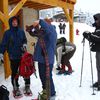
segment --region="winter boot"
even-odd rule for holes
[[[69,62],[68,67],[68,72],[71,74],[73,72],[71,64]]]
[[[95,82],[92,87],[97,88],[98,86],[98,82]]]
[[[57,73],[58,75],[63,74],[66,72],[65,67],[65,65],[62,65],[61,67],[62,69]]]
[[[26,85],[24,91],[25,96],[32,96],[32,92],[30,88],[30,85]]]
[[[13,95],[15,99],[21,98],[22,96],[22,94],[20,90],[18,89],[20,88],[17,88],[13,90]]]
[[[41,100],[47,100],[47,92],[45,88],[41,93],[39,93],[38,99]]]

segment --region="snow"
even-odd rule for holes
[[[94,30],[94,28],[85,24],[86,23],[74,23],[74,43],[75,43],[77,48],[75,53],[72,59],[70,60],[74,71],[71,75],[56,75],[56,72],[58,71],[55,70],[56,66],[56,61],[55,61],[53,73],[53,76],[55,87],[57,94],[56,100],[100,100],[100,92],[95,91],[95,94],[97,95],[92,95],[93,91],[90,87],[92,84],[91,69],[90,60],[90,56],[89,45],[87,40],[86,39],[85,44],[84,53],[85,51],[84,57],[83,74],[82,83],[82,87],[78,87],[80,86],[81,66],[82,62],[82,54],[83,46],[82,41],[83,37],[82,34],[84,31],[88,31],[93,32]],[[33,94],[33,96],[31,97],[25,97],[23,94],[23,98],[19,99],[20,100],[30,100],[37,97],[38,93],[42,91],[40,79],[39,79],[37,63],[35,63],[37,71],[37,74],[38,78],[35,77],[35,75],[32,75],[31,78],[31,87]],[[0,85],[3,84],[7,87],[10,92],[10,100],[16,100],[13,98],[12,91],[12,86],[10,81],[10,77],[6,80],[2,80],[0,83]],[[66,28],[65,33],[67,34],[59,34],[59,30],[58,27],[59,23],[53,22],[53,23],[56,27],[57,32],[58,34],[58,38],[63,37],[63,36],[67,38],[68,41],[69,39],[68,35],[69,26],[67,22],[66,24]],[[95,62],[95,53],[92,53],[92,60],[94,76],[94,82],[97,81],[97,76]],[[22,93],[23,92],[24,84],[23,78],[21,77],[20,76],[19,81],[21,89]],[[79,31],[79,35],[76,35],[76,29],[80,30]]]

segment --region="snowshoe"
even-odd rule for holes
[[[30,88],[30,86],[25,86],[24,93],[25,96],[32,96],[32,92]]]
[[[66,71],[65,70],[61,70],[56,74],[59,75],[64,74]]]
[[[73,71],[65,71],[64,75],[69,75],[73,73],[75,71],[71,70]]]
[[[18,88],[17,90],[13,90],[13,95],[15,99],[19,99],[19,98],[23,97],[21,92]]]

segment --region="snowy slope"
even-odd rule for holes
[[[100,100],[100,92],[95,91],[96,95],[90,95],[93,93],[92,88],[90,88],[92,82],[91,81],[91,75],[90,58],[89,54],[90,56],[88,41],[85,42],[85,52],[83,72],[83,77],[82,86],[81,88],[79,87],[80,83],[81,66],[82,60],[82,51],[83,47],[81,42],[83,38],[82,33],[87,30],[92,32],[93,30],[94,32],[94,28],[82,23],[74,23],[74,42],[76,45],[77,49],[75,53],[75,54],[71,60],[71,62],[74,72],[70,75],[65,76],[63,75],[60,76],[56,75],[56,70],[55,72],[56,65],[56,61],[54,65],[53,77],[57,94],[57,96],[56,100]],[[41,87],[41,83],[39,79],[38,73],[38,69],[37,71],[37,74],[38,78],[35,78],[34,74],[33,76],[32,74],[31,79],[32,85],[31,83],[31,88],[33,92],[33,96],[32,97],[28,97],[22,96],[24,97],[18,100],[31,100],[32,98],[36,98],[38,94],[42,89]],[[10,78],[6,80],[3,80],[0,84],[5,84],[10,92],[10,100],[14,100],[13,96],[12,95],[12,87],[10,82]],[[58,26],[60,24],[55,22],[53,23],[56,27],[56,29],[58,33],[58,38],[59,38],[63,36],[67,38],[67,40],[69,39],[68,35],[68,31],[69,27],[67,22],[66,24],[66,33],[64,36],[63,34],[61,35],[60,36]],[[98,80],[97,79],[95,63],[95,53],[92,53],[93,68],[94,76],[94,81]],[[19,80],[21,91],[24,87],[24,82],[21,76]],[[79,35],[76,35],[76,29],[79,29]],[[37,63],[36,66],[37,68]]]

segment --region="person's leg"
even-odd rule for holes
[[[63,29],[63,34],[65,34],[65,29]]]
[[[24,78],[25,84],[24,94],[27,96],[32,96],[32,92],[30,88],[30,77],[28,78]]]
[[[14,90],[15,89],[19,87],[18,81],[18,77],[16,77],[18,73],[18,69],[20,61],[21,60],[10,60],[11,62],[11,82],[13,86]]]
[[[19,77],[18,74],[18,69],[20,62],[20,60],[10,60],[11,62],[11,72],[12,70],[11,77],[11,81],[13,88],[13,95],[15,98],[19,98],[22,97],[22,94],[20,90],[19,90],[18,77]]]
[[[28,85],[29,87],[30,83],[30,77],[28,78],[24,78],[25,84],[26,87]]]
[[[97,75],[99,88],[100,91],[100,52],[96,52],[96,63],[97,71]]]
[[[53,64],[50,64],[50,82],[51,92],[51,96],[54,96],[56,93],[54,84],[52,76]]]
[[[45,89],[46,89],[46,68],[45,64],[39,63],[38,62],[39,69],[39,73],[40,79],[42,83],[42,88]],[[54,96],[56,92],[55,91],[54,82],[53,84],[52,74],[53,64],[50,64],[50,86],[51,90],[50,88],[51,94],[51,96]]]
[[[42,88],[45,89],[46,89],[46,68],[44,64],[40,63],[38,63],[39,74],[42,85]]]
[[[62,55],[62,46],[61,46],[57,48],[57,56],[56,54],[57,62],[57,70],[58,70],[62,69],[60,67]]]
[[[71,73],[72,73],[72,67],[70,63],[70,61],[67,61],[69,62],[65,65],[68,67],[68,71]]]

